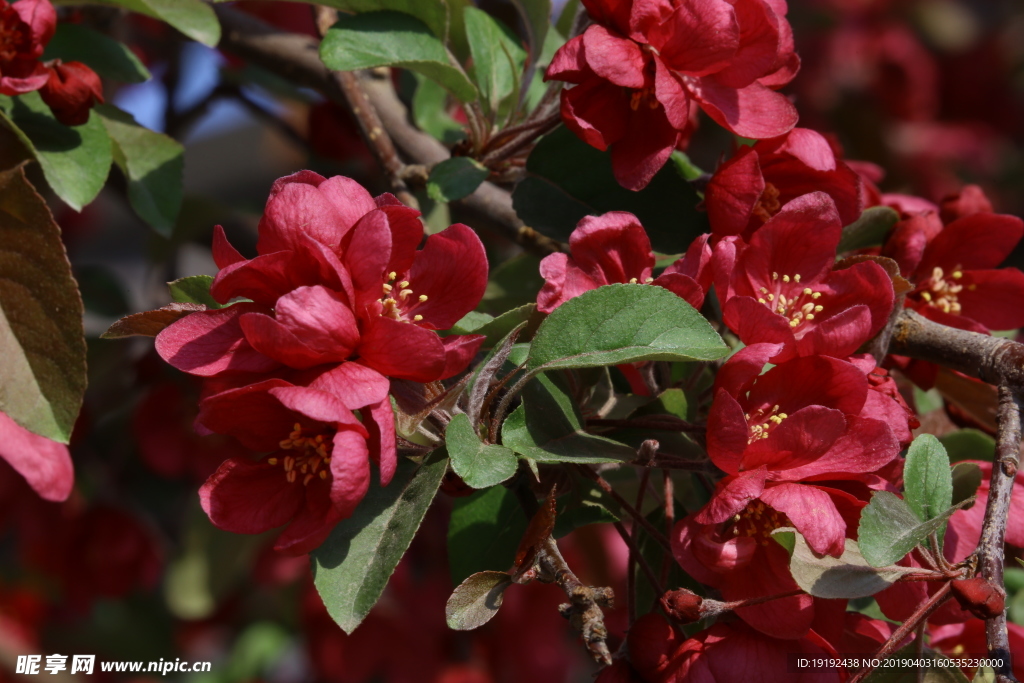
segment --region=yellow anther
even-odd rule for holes
[[[308,485],[309,482],[314,478],[314,474],[308,474],[304,477],[303,481],[303,485]]]
[[[327,470],[321,470],[319,473],[319,477],[323,480],[327,479],[328,474]]]
[[[427,301],[428,299],[428,295],[419,295],[418,297],[418,301],[422,303]]]
[[[812,290],[809,288],[805,287],[802,293],[805,295],[810,295],[812,294]]]
[[[413,317],[413,321],[415,322],[419,322],[423,320],[423,316],[418,314]]]
[[[400,282],[399,281],[398,286],[401,290],[402,289],[409,287],[409,281],[404,280]]]
[[[767,296],[768,301],[774,301],[774,295],[770,293]]]
[[[799,283],[801,279],[801,275],[800,274],[796,274],[793,276],[793,280],[797,283]]]
[[[388,274],[388,280],[393,280],[397,277],[397,273],[393,271]]]
[[[636,284],[638,283],[638,279],[636,278],[632,278],[629,280],[629,284]]]
[[[784,420],[784,419],[788,418],[788,415],[785,413],[779,413],[779,418]]]
[[[653,277],[649,277],[645,279],[645,284],[649,284],[653,282],[654,280],[654,278]]]
[[[782,277],[783,282],[787,283],[790,282],[790,276],[786,274],[785,273]]]
[[[777,404],[773,406],[772,411],[773,413],[779,410],[780,406]]]
[[[279,442],[279,447],[286,450],[292,448],[292,443],[291,439],[284,439]]]
[[[297,473],[293,470],[287,471],[286,480],[290,483],[294,483],[297,477]]]
[[[779,276],[777,272],[773,272],[772,275],[772,279],[774,280],[778,280]]]
[[[921,296],[926,302],[930,302],[932,299],[932,297],[930,293],[926,291],[922,291],[924,292],[921,292]]]
[[[389,293],[392,291],[393,287],[389,284],[384,284],[382,285],[384,293]]]
[[[813,310],[814,310],[815,313],[821,312],[823,310],[823,306],[821,305],[815,305]]]
[[[962,278],[963,274],[961,271],[955,271],[951,274],[954,279],[958,279]]]
[[[811,294],[812,299],[816,300],[821,297],[821,293],[819,292],[813,292],[815,293]]]
[[[777,313],[781,314],[785,314],[787,310],[785,306],[781,305],[779,305],[776,309]]]
[[[767,301],[763,298],[758,298],[758,302],[761,304],[765,304],[766,302]]]
[[[285,472],[290,472],[293,470],[295,463],[295,458],[292,456],[286,456],[284,459],[283,465]]]
[[[278,463],[278,459],[274,457],[270,457],[272,458],[268,458],[267,463],[272,466],[276,466]]]
[[[799,325],[799,320],[790,320],[789,325],[794,328]]]
[[[764,287],[762,287],[758,290],[762,293],[766,293],[769,291]]]
[[[400,299],[404,299],[408,296],[413,293],[413,290],[406,288],[407,289],[402,289],[399,294]]]
[[[814,315],[813,313],[809,313],[806,315],[806,319],[809,320],[813,320],[815,316]]]

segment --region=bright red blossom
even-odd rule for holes
[[[23,0],[10,4],[4,0],[0,0],[0,94],[16,95],[39,90],[49,79],[48,69],[38,61],[56,28],[56,13],[49,0]]]
[[[57,59],[52,62],[48,79],[40,90],[41,97],[50,108],[57,120],[68,126],[78,126],[87,122],[91,108],[98,102],[104,102],[101,82],[97,74],[84,64],[76,61],[66,62]]]
[[[861,213],[861,180],[857,173],[836,157],[828,142],[820,133],[804,128],[795,128],[784,136],[761,141],[751,147],[742,147],[734,156],[719,167],[710,180],[705,191],[705,203],[715,239],[730,235],[740,235],[746,240],[784,205],[803,194],[824,190],[835,202],[841,222],[844,226],[855,221]]]
[[[600,150],[611,148],[613,169],[619,182],[628,189],[642,190],[667,160],[672,150],[692,130],[692,112],[697,105],[719,124],[740,135],[757,138],[781,136],[795,125],[798,116],[791,102],[771,89],[787,84],[796,73],[799,62],[793,50],[791,30],[785,18],[785,3],[762,0],[741,0],[733,4],[723,0],[626,0],[589,0],[584,5],[597,23],[559,49],[545,76],[577,85],[562,92],[562,120],[584,141]]]
[[[833,270],[836,250],[841,236],[842,223],[832,200],[826,193],[814,192],[792,200],[752,236],[749,246],[735,240],[722,240],[715,248],[714,265],[717,290],[722,301],[724,322],[747,344],[766,342],[785,344],[773,362],[777,363],[796,356],[823,355],[846,357],[878,332],[886,322],[893,306],[894,296],[891,280],[882,267],[873,262],[861,262],[841,270]]]
[[[610,212],[600,216],[589,216],[582,219],[570,237],[570,254],[557,253],[546,256],[539,267],[545,283],[538,295],[538,310],[549,313],[566,301],[599,286],[616,283],[651,284],[668,289],[699,309],[711,282],[710,260],[711,252],[706,234],[693,242],[685,254],[656,278],[652,277],[655,259],[647,234],[634,215],[626,212]]]

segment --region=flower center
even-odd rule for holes
[[[304,436],[301,424],[295,423],[289,437],[279,442],[279,446],[283,451],[294,451],[282,457],[269,457],[266,462],[272,466],[282,465],[288,483],[296,483],[302,475],[302,484],[306,485],[316,477],[325,480],[329,477],[330,452],[331,444],[330,437],[323,434],[312,436]]]
[[[771,409],[763,408],[758,410],[753,413],[746,413],[744,416],[748,425],[748,444],[752,443],[759,439],[766,439],[772,430],[789,416],[785,413],[780,411],[780,406],[776,404]]]
[[[825,308],[818,301],[823,294],[808,287],[798,287],[801,281],[801,274],[792,275],[784,274],[780,276],[777,272],[772,272],[771,288],[763,286],[759,288],[760,295],[757,301],[766,306],[775,313],[787,318],[791,328],[798,328],[802,323],[812,321]]]
[[[24,51],[30,41],[30,37],[27,32],[27,27],[15,10],[7,5],[0,10],[0,64],[4,64],[14,60],[19,53]]]
[[[779,201],[780,192],[771,182],[766,182],[765,187],[753,210],[753,215],[761,219],[762,222],[766,222],[780,210],[781,204]]]
[[[653,87],[643,87],[645,88],[633,90],[631,95],[630,106],[633,111],[637,111],[643,103],[649,108],[655,109],[661,104],[656,98]]]
[[[423,320],[423,316],[418,314],[410,315],[418,306],[428,300],[428,296],[424,294],[415,296],[408,280],[403,280],[396,282],[398,275],[394,272],[389,272],[387,281],[382,285],[383,293],[381,300],[382,306],[381,315],[399,321],[418,323]]]
[[[726,524],[731,524],[731,535],[752,537],[762,546],[767,546],[771,539],[771,532],[781,527],[792,526],[786,514],[780,513],[769,507],[759,500],[753,500],[741,512],[737,514]]]
[[[959,264],[948,277],[940,267],[933,268],[931,277],[922,284],[918,291],[919,298],[929,305],[951,314],[960,314],[961,306],[958,300],[958,294],[964,289],[964,285],[959,281],[963,278],[963,273]],[[973,289],[976,285],[968,285],[968,289]]]

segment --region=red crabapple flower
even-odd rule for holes
[[[73,465],[67,446],[42,436],[33,433],[21,426],[5,413],[0,412],[0,457],[22,476],[41,498],[50,501],[62,501],[68,498],[73,487],[74,477]]]
[[[809,657],[835,657],[835,649],[815,631],[809,631],[803,636],[785,640],[765,635],[738,621],[721,621],[689,638],[682,635],[658,613],[650,613],[637,620],[629,632],[627,640],[632,667],[643,681],[654,683],[730,683],[737,680],[746,683],[838,683],[841,679],[839,670],[834,668],[807,669],[796,673],[790,673],[789,654],[798,652]]]
[[[864,371],[852,363],[823,356],[797,358],[761,374],[764,365],[778,351],[779,345],[755,344],[741,349],[722,367],[716,379],[715,396],[708,419],[707,450],[712,462],[725,473],[708,505],[678,523],[671,540],[675,558],[688,573],[702,583],[720,588],[724,599],[731,601],[784,593],[797,588],[788,570],[788,553],[770,539],[772,530],[787,526],[796,527],[816,553],[840,556],[847,538],[855,532],[860,509],[865,505],[871,488],[886,487],[886,480],[877,473],[899,457],[900,444],[886,420],[890,414],[905,414],[892,398],[871,390]],[[806,631],[814,617],[812,597],[800,595],[736,609],[738,615],[757,629],[784,637],[798,637]]]
[[[416,249],[424,235],[419,213],[386,194],[374,199],[354,181],[340,176],[328,179],[306,171],[276,181],[261,222],[256,258],[246,260],[228,244],[221,230],[215,234],[213,256],[221,269],[211,286],[211,295],[222,303],[241,296],[253,301],[190,314],[160,332],[155,343],[161,356],[179,370],[206,377],[229,371],[267,373],[355,361],[390,377],[426,382],[450,377],[466,368],[483,338],[477,335],[452,335],[442,340],[433,330],[448,329],[479,302],[486,286],[487,264],[482,244],[472,230],[460,223],[427,238],[423,250]]]
[[[37,90],[45,85],[49,77],[49,71],[39,60],[56,27],[56,13],[49,0],[21,0],[12,4],[0,0],[0,94],[17,95]]]
[[[755,233],[747,246],[735,240],[722,240],[715,248],[714,269],[718,292],[723,302],[723,320],[745,344],[766,343],[784,343],[784,348],[772,362],[778,363],[796,356],[827,355],[838,357],[848,356],[883,327],[892,309],[894,296],[891,280],[882,267],[872,262],[861,262],[841,270],[833,270],[836,250],[841,236],[841,221],[833,200],[824,192],[816,192],[793,199]]]
[[[797,124],[797,111],[787,98],[771,89],[786,85],[795,75],[800,63],[793,50],[791,30],[785,16],[785,3],[762,0],[741,0],[733,4],[725,0],[589,0],[583,4],[596,23],[558,50],[545,76],[576,85],[562,92],[562,119],[586,143],[602,151],[611,148],[613,170],[621,185],[635,191],[644,188],[692,126],[691,112],[697,105],[719,124],[739,135],[758,139],[781,136]]]
[[[393,415],[387,395],[389,384],[386,379],[355,363],[346,363],[316,378],[307,386],[296,386],[282,379],[269,379],[240,388],[225,390],[201,400],[197,424],[212,432],[233,436],[249,449],[266,455],[257,460],[235,456],[225,461],[200,489],[201,506],[217,527],[237,533],[261,533],[287,524],[274,547],[298,555],[320,546],[337,522],[351,514],[369,487],[371,459],[379,464],[381,485],[389,483],[396,466]],[[352,411],[360,410],[361,419]]]
[[[60,123],[69,126],[78,126],[87,122],[91,108],[98,102],[104,102],[100,78],[94,71],[83,63],[74,61],[66,62],[56,59],[49,66],[49,78],[40,90],[40,95]]]
[[[827,140],[820,134],[810,129],[795,128],[783,136],[761,141],[752,146],[745,146],[718,168],[708,183],[705,193],[705,203],[715,239],[730,235],[741,235],[745,241],[786,204],[799,196],[816,191],[826,192],[835,202],[842,225],[847,225],[855,221],[861,214],[861,180],[859,175],[837,158]]]
[[[568,300],[603,285],[618,283],[651,284],[668,289],[699,309],[711,284],[709,263],[712,257],[706,234],[692,242],[686,254],[671,265],[657,278],[652,277],[655,259],[648,236],[636,216],[626,212],[616,211],[597,216],[589,216],[582,219],[570,237],[570,254],[558,253],[548,255],[541,261],[540,271],[546,282],[538,295],[538,311],[549,313]]]

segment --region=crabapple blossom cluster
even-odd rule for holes
[[[481,242],[473,231],[460,223],[425,239],[419,213],[387,194],[374,198],[356,182],[340,176],[327,179],[308,170],[275,181],[260,224],[256,258],[246,259],[229,244],[221,227],[215,233],[213,253],[219,269],[209,292],[224,307],[193,312],[164,329],[156,338],[157,352],[174,367],[205,379],[196,425],[198,431],[232,436],[261,457],[235,456],[225,461],[200,489],[202,507],[216,526],[240,533],[258,533],[288,524],[277,541],[278,549],[304,554],[320,545],[337,522],[350,515],[369,487],[371,461],[377,465],[382,486],[390,481],[396,466],[394,415],[389,398],[390,378],[432,383],[463,371],[484,339],[478,335],[438,336],[435,330],[448,329],[479,302],[487,282],[487,262]]]
[[[623,186],[636,190],[644,188],[678,145],[685,148],[701,110],[729,131],[744,137],[760,139],[778,137],[793,128],[798,118],[794,105],[776,90],[793,80],[800,66],[786,14],[786,3],[767,0],[681,0],[586,0],[583,4],[594,23],[558,50],[545,77],[574,85],[562,92],[562,121],[584,141],[600,150],[610,149],[615,176]]]
[[[104,101],[100,79],[92,69],[78,61],[64,62],[59,59],[40,62],[43,51],[55,32],[57,20],[56,12],[50,0],[19,0],[13,3],[0,0],[0,94],[17,95],[38,91],[59,122],[71,126],[81,125],[87,121],[93,105]]]

